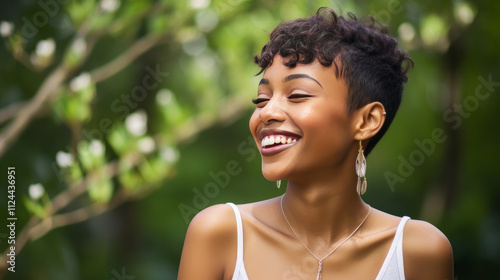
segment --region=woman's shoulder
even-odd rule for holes
[[[409,220],[406,225],[404,230],[403,245],[403,253],[405,262],[405,274],[412,279],[452,279],[453,271],[453,254],[451,244],[445,235],[436,227],[429,222],[418,220]]]
[[[236,215],[233,209],[227,204],[217,204],[206,208],[198,213],[191,221],[188,231],[194,231],[207,237],[221,237],[236,236]],[[272,208],[272,199],[261,201],[245,204],[236,205],[239,211],[243,221],[249,216],[253,219],[258,218],[262,212],[267,212],[270,206]]]
[[[428,222],[419,220],[409,219],[404,226],[402,238],[403,240],[403,247],[404,271],[407,279],[417,279],[434,280],[453,279],[453,255],[450,243],[445,235],[436,227]],[[382,236],[387,239],[391,236],[392,239],[403,218],[375,209],[372,223],[373,227],[373,233],[379,233],[373,236]]]
[[[419,220],[409,220],[406,225],[404,235],[405,241],[405,245],[417,251],[424,251],[424,249],[441,250],[451,248],[450,244],[446,236],[436,227],[430,223],[425,221]]]
[[[452,279],[453,271],[453,255],[452,248],[448,239],[437,227],[428,222],[420,220],[409,219],[404,226],[403,235],[403,255],[406,279],[424,279],[428,280],[433,279]],[[401,217],[396,216],[377,210],[376,221],[376,228],[378,232],[386,232],[384,230],[395,231],[401,221]]]
[[[191,221],[188,229],[188,233],[192,233],[199,237],[206,239],[224,239],[236,234],[236,222],[235,213],[229,205],[223,204],[218,204],[206,208],[199,212]]]
[[[415,259],[428,260],[433,260],[445,259],[452,256],[452,252],[451,244],[445,235],[436,227],[429,222],[418,220],[409,220],[405,228],[404,235],[404,246],[409,256]]]
[[[445,235],[435,226],[428,222],[420,220],[409,219],[405,224],[403,237],[405,250],[416,256],[423,255],[433,255],[444,252],[448,253],[451,248],[450,243]],[[377,211],[379,225],[385,225],[385,227],[396,228],[403,218],[378,210]]]
[[[236,242],[237,238],[235,217],[233,211],[229,205],[219,204],[207,208],[201,211],[193,218],[188,227],[182,253],[179,271],[179,279],[221,279],[221,275],[228,273],[232,273],[232,268],[228,265],[236,253]]]

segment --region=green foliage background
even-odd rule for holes
[[[16,166],[17,234],[37,211],[26,207],[34,204],[41,206],[38,215],[47,220],[48,201],[91,174],[101,174],[103,179],[88,184],[98,193],[85,192],[60,211],[64,213],[86,206],[106,205],[120,194],[129,195],[117,207],[82,222],[54,229],[27,245],[16,257],[16,273],[5,272],[5,279],[123,279],[124,274],[139,279],[175,279],[184,237],[189,221],[196,212],[209,205],[228,202],[245,203],[277,196],[283,193],[261,176],[259,155],[250,137],[247,123],[253,108],[249,101],[255,95],[258,67],[252,63],[252,57],[267,41],[268,33],[281,21],[312,15],[320,6],[329,6],[345,14],[350,11],[357,15],[374,14],[399,39],[402,47],[409,50],[416,66],[410,72],[402,106],[391,128],[368,159],[368,190],[363,199],[372,206],[391,213],[431,221],[447,235],[454,247],[456,279],[494,279],[500,258],[500,186],[498,179],[498,115],[500,75],[498,30],[500,3],[492,1],[400,1],[396,0],[292,1],[231,0],[153,1],[122,1],[116,11],[95,14],[99,1],[26,1],[2,2],[0,20],[14,24],[17,36],[3,37],[0,54],[0,116],[10,115],[0,126],[3,134],[14,118],[27,112],[23,106],[12,115],[5,112],[9,106],[31,100],[51,71],[63,64],[74,66],[54,95],[1,157],[2,184],[0,199],[0,225],[7,219],[7,166]],[[102,80],[74,93],[68,85],[73,78],[102,66],[120,55],[141,38],[157,34],[163,38],[109,78],[99,72]],[[72,171],[57,167],[56,154],[60,151],[72,153],[84,164],[80,147],[89,141],[88,133],[101,139],[106,152],[88,168],[78,166]],[[148,67],[167,74],[140,101],[129,103],[122,98],[131,95],[149,73]],[[133,138],[124,127],[127,116],[141,110],[147,114],[147,135]],[[84,22],[90,31],[86,34],[88,56],[71,52],[71,40],[79,35]],[[49,38],[55,42],[55,52],[48,57],[36,57],[37,43]],[[139,165],[113,177],[101,168],[113,162]],[[139,153],[136,141],[147,136],[155,140],[157,152]],[[443,131],[446,141],[432,141],[433,149],[424,152],[416,142],[432,139],[435,129]],[[29,184],[42,183],[47,195],[39,200],[28,199]],[[23,25],[42,21],[39,13],[46,13],[48,22],[36,26],[34,35],[23,33]],[[0,250],[6,250],[8,229],[0,226]],[[111,120],[113,132],[104,133],[100,127],[102,120]],[[166,150],[180,158],[169,162],[158,155]],[[170,101],[162,104],[159,93]],[[490,81],[491,87],[485,88],[483,80]],[[134,155],[144,161],[129,160]],[[410,169],[401,166],[410,161]]]

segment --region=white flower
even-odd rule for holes
[[[404,41],[409,42],[413,40],[415,36],[415,30],[412,24],[408,23],[409,22],[404,22],[399,26],[398,31],[400,38]]]
[[[165,162],[172,163],[176,162],[179,158],[179,152],[175,149],[171,147],[166,147],[161,150],[160,155],[161,157]]]
[[[147,129],[147,116],[145,112],[146,111],[141,110],[131,114],[126,118],[125,123],[126,128],[132,135],[137,136],[141,136],[145,134]]]
[[[184,51],[188,54],[192,56],[200,55],[201,54],[206,50],[207,46],[207,39],[202,34],[196,36],[196,35],[191,38],[188,39],[182,43],[182,47]]]
[[[0,24],[0,35],[3,37],[7,37],[11,35],[14,29],[14,24],[10,22],[4,21],[3,20]]]
[[[56,155],[56,161],[58,165],[62,168],[70,166],[74,163],[73,155],[69,153],[66,153],[62,151],[58,151]]]
[[[196,23],[199,29],[205,32],[209,32],[211,31],[217,26],[218,22],[218,15],[214,10],[210,9],[206,9],[199,12],[196,16]]]
[[[91,83],[91,77],[89,73],[88,72],[84,72],[79,75],[71,80],[69,86],[72,91],[76,91],[84,89],[90,85]]]
[[[34,200],[39,200],[37,199],[41,198],[45,191],[43,185],[39,183],[35,183],[37,184],[32,184],[30,185],[28,190],[30,198]]]
[[[101,0],[99,4],[100,7],[102,11],[111,13],[117,10],[120,6],[120,1],[116,0]]]
[[[146,154],[151,153],[155,148],[155,143],[152,137],[144,137],[139,140],[137,144],[140,151]]]
[[[55,50],[56,46],[55,41],[51,38],[48,39],[39,41],[37,44],[35,53],[36,53],[37,56],[42,57],[48,57],[52,56]]]
[[[167,89],[162,89],[157,93],[156,97],[156,101],[159,105],[163,105],[163,106],[167,105],[171,102],[173,98],[173,94],[171,90]]]
[[[446,39],[447,26],[445,23],[443,18],[435,14],[429,14],[424,17],[421,21],[421,25],[420,30],[422,40],[426,45],[431,46],[437,46],[441,40]]]
[[[210,4],[210,0],[190,0],[189,3],[190,7],[194,9],[202,9],[207,8]]]
[[[99,156],[104,154],[104,146],[102,142],[98,140],[92,140],[89,145],[90,152],[94,155]]]
[[[460,2],[454,6],[454,14],[458,21],[464,25],[468,25],[472,23],[474,19],[475,15],[474,12],[470,6],[467,2]]]

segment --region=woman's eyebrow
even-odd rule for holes
[[[259,85],[269,85],[269,80],[264,78],[260,80]]]
[[[314,81],[323,89],[322,85],[315,79],[312,77],[306,74],[293,74],[286,77],[285,76],[284,82],[287,82],[296,79],[305,78],[310,79]]]

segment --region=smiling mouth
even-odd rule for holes
[[[289,144],[297,142],[298,138],[297,137],[293,137],[281,135],[268,135],[263,138],[261,144],[262,148],[269,148],[278,146],[286,144]]]

